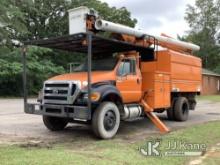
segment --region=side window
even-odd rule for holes
[[[117,74],[118,76],[122,76],[134,74],[136,73],[136,63],[134,59],[124,59],[121,63],[118,69]]]

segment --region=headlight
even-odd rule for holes
[[[88,83],[87,81],[83,81],[82,83],[82,87],[87,87]]]
[[[92,101],[97,102],[95,101],[99,101],[99,100],[101,96],[102,95],[98,92],[92,92],[90,96],[91,100]],[[88,93],[84,94],[83,99],[87,100],[88,98],[88,94],[86,94]]]

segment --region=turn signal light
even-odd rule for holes
[[[90,97],[92,101],[98,101],[99,100],[101,95],[99,94],[101,93],[96,92],[92,92],[94,93],[91,93]]]

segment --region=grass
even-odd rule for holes
[[[47,165],[51,164],[55,165],[84,164],[92,164],[96,165],[103,164],[110,164],[114,165],[121,164],[159,164],[172,165],[185,164],[191,159],[186,157],[146,157],[140,154],[138,148],[145,145],[146,141],[149,140],[149,137],[142,141],[133,142],[120,139],[106,140],[101,140],[93,141],[90,143],[82,141],[71,143],[54,144],[52,148],[22,147],[18,145],[0,145],[0,165]],[[204,143],[210,147],[211,146],[219,142],[220,142],[220,121],[215,121],[217,122],[212,122],[172,132],[166,135],[152,135],[152,139],[160,138],[165,145],[170,139],[183,139],[188,142],[197,143]],[[163,144],[160,148],[163,152],[165,147]],[[214,161],[207,159],[207,164]],[[216,160],[217,164],[220,164],[220,159]]]
[[[208,100],[214,102],[220,102],[220,95],[205,95],[201,96],[196,97],[200,100]]]

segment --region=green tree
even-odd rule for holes
[[[129,11],[125,7],[121,8],[109,7],[108,3],[103,3],[98,0],[33,0],[0,0],[0,95],[21,95],[22,91],[22,85],[21,76],[22,68],[20,50],[15,47],[12,41],[16,41],[30,40],[64,35],[68,35],[68,10],[75,7],[84,6],[97,10],[102,17],[107,20],[120,23],[134,27],[136,23],[136,19],[132,19]],[[38,90],[42,87],[42,82],[51,76],[65,72],[68,68],[68,63],[82,60],[82,58],[76,55],[70,55],[69,53],[58,51],[53,51],[49,49],[44,49],[35,47],[31,47],[28,51],[28,82],[29,94],[36,94]]]
[[[27,32],[27,29],[25,25],[24,18],[24,13],[18,8],[16,6],[17,1],[13,0],[1,0],[0,3],[0,43],[1,47],[3,45],[11,46],[13,39],[15,39],[23,35]]]
[[[108,3],[103,3],[97,0],[52,0],[54,1],[46,0],[34,0],[36,1],[28,0],[20,0],[20,3],[15,4],[24,14],[25,24],[29,32],[24,35],[19,36],[21,40],[42,38],[54,36],[59,36],[68,34],[68,9],[75,8],[81,6],[88,6],[89,8],[93,8],[99,12],[101,16],[108,20],[125,24],[130,26],[134,26],[136,22],[136,19],[131,19],[131,15],[125,7],[118,9],[114,7],[109,7]]]
[[[215,34],[219,28],[220,26],[220,8],[219,3],[220,5],[220,0],[196,0],[195,6],[188,5],[185,18],[189,25],[191,29],[189,32],[188,37],[187,35],[186,40],[191,41],[201,46],[201,50],[195,54],[202,58],[204,67],[208,68],[209,69],[214,70],[219,67],[220,55],[220,48],[214,43],[216,43],[215,38]]]
[[[28,81],[28,89],[30,94],[36,94],[42,87],[42,82],[49,77],[59,74],[65,73],[64,72],[64,70],[62,66],[56,66],[51,60],[47,59],[41,58],[44,54],[50,53],[53,51],[49,49],[48,49],[33,47],[29,47],[27,59]],[[16,96],[20,96],[22,93],[22,74],[21,53],[19,49],[16,50],[8,54],[0,54],[1,58],[0,59],[0,94],[2,95],[4,94]]]
[[[24,18],[26,27],[28,32],[23,35],[20,35],[16,40],[31,40],[35,39],[66,35],[68,34],[68,10],[74,8],[81,6],[86,6],[90,8],[93,8],[99,12],[100,16],[107,20],[120,23],[134,27],[136,23],[136,19],[132,19],[130,13],[127,9],[123,7],[118,9],[114,7],[109,7],[108,3],[103,3],[97,0],[52,0],[54,1],[46,0],[34,0],[36,1],[28,0],[20,0],[21,3],[16,3],[17,7],[23,12],[25,16]],[[50,56],[47,58],[53,59],[54,64],[61,65],[67,69],[68,63],[77,60],[83,60],[78,57],[72,56],[64,52],[57,51],[46,55],[43,57]]]

